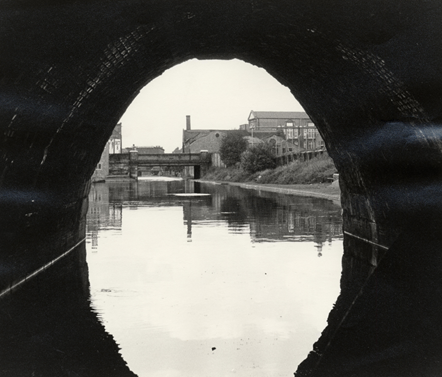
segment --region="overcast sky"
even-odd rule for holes
[[[172,68],[146,86],[135,99],[121,119],[123,126],[123,147],[134,145],[139,146],[162,146],[167,154],[182,145],[182,132],[186,124],[186,115],[190,115],[192,129],[238,129],[240,124],[246,124],[251,110],[260,111],[304,111],[287,88],[283,86],[264,70],[239,60],[206,60],[202,61],[193,59]]]

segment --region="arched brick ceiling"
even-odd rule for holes
[[[70,233],[66,243],[75,244],[81,236],[81,218],[86,213],[82,204],[90,176],[113,127],[142,87],[167,69],[190,58],[240,59],[262,67],[291,90],[319,128],[341,175],[346,257],[343,276],[350,281],[355,271],[350,258],[367,261],[369,277],[377,261],[377,251],[360,246],[355,240],[364,239],[389,249],[399,240],[401,258],[388,264],[378,281],[386,281],[386,276],[397,282],[396,266],[416,254],[416,245],[426,250],[435,250],[442,240],[421,238],[426,225],[431,223],[436,230],[441,210],[441,134],[440,127],[442,103],[442,3],[438,0],[373,0],[340,0],[336,1],[298,0],[107,0],[70,1],[7,0],[0,4],[0,37],[2,52],[0,56],[0,170],[1,208],[9,217],[0,218],[0,224],[16,231],[26,224],[35,234],[49,224],[58,230],[72,222],[80,231]],[[421,263],[413,274],[437,277],[438,260],[428,256],[427,264]],[[46,208],[45,217],[32,220],[24,216],[32,212],[31,197],[40,198],[40,213]],[[410,297],[417,308],[422,292],[430,298],[439,292],[429,288]]]
[[[362,148],[371,151],[379,146],[378,140],[390,134],[384,127],[387,121],[424,124],[440,116],[440,28],[437,23],[441,10],[437,2],[343,1],[329,3],[321,1],[162,1],[121,1],[7,2],[3,4],[1,29],[3,53],[0,59],[1,84],[3,103],[0,114],[3,125],[9,124],[15,136],[4,137],[2,145],[4,151],[14,144],[28,156],[25,162],[42,176],[58,169],[55,159],[60,160],[60,149],[68,140],[75,152],[64,163],[72,167],[72,177],[83,174],[79,166],[92,166],[101,148],[90,150],[88,140],[99,146],[103,146],[110,129],[142,87],[166,69],[191,58],[238,58],[262,67],[290,89],[319,127],[339,168],[343,170],[348,162],[362,164],[359,148],[355,151],[350,143],[368,140]],[[347,148],[350,156],[339,152]],[[412,125],[406,133],[415,133]],[[433,138],[430,131],[425,137]]]

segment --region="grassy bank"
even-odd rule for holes
[[[287,165],[281,166],[275,169],[262,171],[254,174],[250,174],[238,168],[211,168],[207,174],[203,178],[203,180],[237,182],[254,182],[264,184],[274,184],[283,185],[304,184],[321,183],[326,182],[336,171],[334,164],[329,156],[320,156],[311,160],[303,162],[295,161]]]

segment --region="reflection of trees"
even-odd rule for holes
[[[254,190],[248,190],[233,186],[217,185],[219,186],[204,185],[204,191],[212,194],[214,204],[219,206],[220,218],[226,221],[231,229],[244,228],[244,224],[250,224],[251,234],[256,241],[274,240],[295,241],[314,241],[318,250],[319,254],[325,241],[331,242],[333,238],[342,237],[342,228],[341,209],[331,201],[323,199],[277,194],[269,192],[261,192]]]
[[[228,194],[223,196],[220,207],[222,218],[226,220],[230,227],[240,226],[247,223],[253,222],[257,216],[265,216],[265,214],[270,212],[274,209],[275,203],[273,201],[258,197],[252,194],[253,192],[239,189],[235,187],[228,187]]]
[[[221,217],[226,219],[228,224],[231,226],[241,225],[245,224],[248,217],[248,213],[247,208],[241,201],[241,199],[237,197],[228,196],[223,198],[221,202],[220,209]]]
[[[298,241],[314,241],[318,246],[319,253],[323,243],[342,236],[342,224],[340,208],[329,201],[321,199],[268,193],[262,193],[229,187],[230,194],[234,196],[225,196],[221,204],[221,210],[225,215],[229,225],[233,226],[250,222],[251,232],[256,241],[273,240]]]

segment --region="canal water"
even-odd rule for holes
[[[140,377],[267,376],[292,376],[298,365],[307,355],[325,327],[327,316],[339,294],[342,248],[341,208],[329,200],[248,190],[232,186],[162,178],[152,178],[136,182],[111,182],[94,184],[90,193],[86,249],[90,288],[90,305],[107,332],[115,339],[122,357],[132,371]]]

